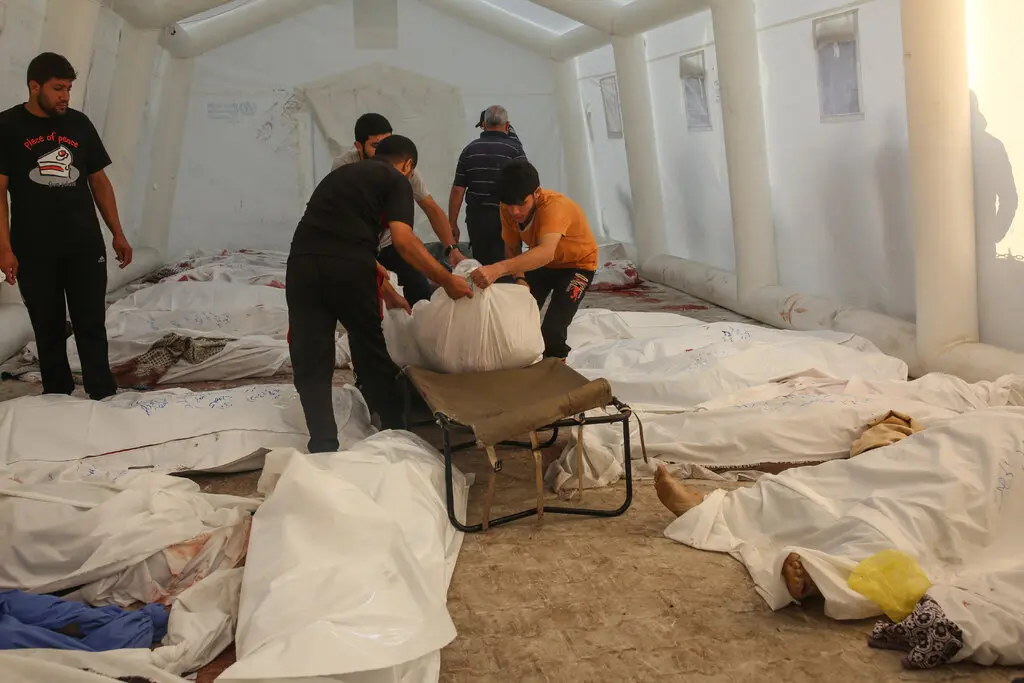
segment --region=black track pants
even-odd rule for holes
[[[290,335],[290,351],[295,386],[299,394],[310,435],[309,452],[334,452],[339,448],[338,430],[333,408],[332,382],[335,365],[335,331],[339,321],[347,331],[354,370],[360,381],[360,387],[371,412],[378,414],[384,429],[397,429],[403,427],[402,404],[398,381],[399,369],[389,356],[382,330],[381,306],[376,267],[373,263],[363,264],[341,259],[317,256],[295,256],[288,259],[286,286]]]
[[[107,336],[105,326],[105,301],[107,278],[105,251],[101,248],[62,254],[19,256],[18,282],[21,294],[30,317],[37,345],[44,393],[70,395],[75,387],[66,349],[66,311],[70,318],[82,367],[83,382],[87,393],[92,399],[100,400],[116,393],[116,384],[109,365]]]
[[[571,350],[567,343],[567,329],[579,308],[584,296],[594,277],[594,271],[565,268],[541,268],[526,273],[525,277],[540,309],[550,295],[551,301],[542,323],[541,329],[545,345],[544,357],[566,358]]]

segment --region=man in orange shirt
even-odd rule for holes
[[[598,247],[583,211],[575,202],[560,193],[541,188],[537,171],[526,159],[510,161],[502,168],[498,181],[502,235],[506,251],[506,259],[495,264],[482,266],[472,272],[471,277],[477,286],[484,288],[501,279],[512,277],[517,284],[528,286],[542,309],[550,294],[551,300],[542,324],[542,332],[545,343],[545,357],[566,358],[570,350],[566,342],[568,327],[580,306],[584,295],[591,283],[598,264]],[[528,247],[527,253],[521,252],[524,244]]]

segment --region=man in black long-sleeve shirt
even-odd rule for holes
[[[459,158],[449,202],[449,218],[455,233],[457,220],[464,198],[466,203],[466,222],[473,258],[486,266],[505,259],[505,247],[503,241],[497,184],[499,172],[509,161],[526,158],[521,142],[513,132],[505,108],[495,104],[482,112],[480,127],[484,128],[478,139],[472,141],[464,149]]]
[[[290,350],[294,379],[310,433],[309,452],[337,452],[339,443],[332,398],[332,380],[335,363],[335,328],[340,321],[348,333],[353,366],[370,411],[377,414],[384,429],[402,428],[402,404],[397,384],[399,370],[389,356],[382,330],[381,280],[386,276],[376,262],[382,231],[390,228],[394,245],[403,258],[439,285],[454,299],[472,295],[467,281],[451,274],[429,254],[413,232],[413,194],[408,178],[417,163],[417,149],[410,139],[395,135],[381,141],[374,158],[342,166],[328,174],[315,189],[293,238],[287,266],[286,287],[290,334]]]

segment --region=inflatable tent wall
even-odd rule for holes
[[[976,380],[1024,370],[1024,228],[1013,171],[1024,163],[1024,97],[1014,68],[1024,57],[1015,29],[1024,22],[1024,3],[1012,0],[272,0],[0,0],[0,95],[4,108],[23,101],[25,66],[41,50],[69,56],[80,74],[71,105],[85,110],[100,129],[114,161],[110,172],[137,260],[128,271],[111,271],[111,289],[193,248],[286,248],[305,201],[338,152],[350,145],[352,118],[366,110],[380,111],[424,148],[424,174],[437,201],[445,208],[454,161],[484,106],[503,103],[546,186],[568,193],[583,206],[602,241],[625,243],[647,276],[781,328],[852,330],[907,361],[915,374],[938,370]],[[32,335],[15,287],[4,287],[0,302],[0,354],[15,353]]]

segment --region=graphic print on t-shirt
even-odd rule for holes
[[[78,147],[78,142],[67,137],[53,134],[25,140],[24,144],[27,149],[39,152],[47,142],[52,143],[56,142],[57,146],[50,149],[38,157],[36,165],[29,173],[29,179],[38,184],[53,187],[74,187],[81,174],[80,170],[74,165],[74,154],[71,149]]]

